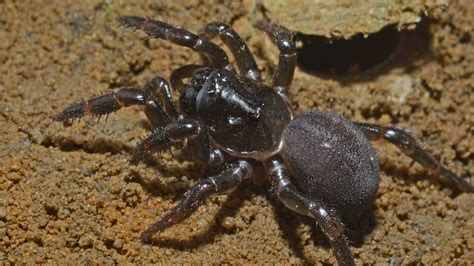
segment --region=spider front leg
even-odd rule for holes
[[[223,164],[225,159],[224,153],[220,150],[211,146],[210,147],[208,135],[202,132],[202,129],[200,125],[196,120],[186,119],[180,119],[169,124],[165,127],[161,129],[157,129],[144,140],[136,146],[133,156],[135,160],[145,157],[145,154],[167,150],[171,147],[173,143],[182,142],[186,143],[183,148],[193,161],[204,163],[210,166],[218,166]]]
[[[172,86],[174,90],[176,90],[181,93],[184,91],[184,84],[183,79],[190,77],[191,77],[194,72],[199,69],[203,68],[205,67],[201,65],[189,64],[191,65],[186,65],[172,71],[170,77],[170,81]]]
[[[230,49],[233,54],[241,75],[249,79],[257,82],[261,82],[261,75],[259,71],[255,60],[252,54],[246,44],[242,39],[233,29],[230,25],[224,23],[216,22],[208,24],[202,31],[202,35],[201,33],[200,36],[206,39],[211,39],[217,35],[221,38],[221,39]]]
[[[145,85],[143,90],[133,87],[123,88],[111,93],[105,94],[80,103],[75,104],[67,108],[52,118],[57,121],[65,121],[80,118],[87,115],[100,116],[109,114],[117,111],[123,107],[126,107],[134,105],[139,105],[144,107],[144,111],[153,127],[162,127],[168,124],[171,120],[159,103],[156,100],[153,91],[163,86],[168,86],[166,81],[162,78],[157,76],[151,80]]]
[[[178,113],[172,99],[171,90],[169,82],[165,79],[161,77],[158,76],[154,78],[145,86],[144,90],[150,92],[152,93],[150,94],[158,95],[162,103],[165,107],[166,112],[175,120],[178,118]]]
[[[269,159],[265,162],[265,166],[271,178],[271,185],[277,196],[284,205],[291,210],[300,214],[314,218],[324,233],[328,238],[334,250],[339,265],[354,265],[354,261],[344,232],[344,226],[336,213],[320,200],[312,198],[298,191],[296,187],[291,184],[287,170],[282,160],[278,157],[274,157]]]
[[[200,132],[202,133],[193,138],[188,138],[186,143],[183,148],[184,155],[185,153],[188,159],[192,161],[204,164],[205,167],[216,167],[224,164],[225,160],[225,153],[221,150],[212,146],[210,143],[209,136],[206,132]]]
[[[273,79],[273,87],[278,93],[286,98],[289,87],[293,79],[296,66],[297,55],[296,50],[296,46],[293,40],[293,33],[290,31],[278,25],[265,21],[259,21],[256,26],[261,30],[265,32],[270,36],[272,40],[277,46],[280,52],[279,58],[278,67]]]
[[[184,198],[179,203],[156,222],[150,226],[148,228],[141,236],[142,241],[146,243],[151,243],[153,235],[165,229],[182,221],[187,218],[193,213],[211,196],[215,194],[226,193],[231,191],[241,184],[243,180],[251,177],[253,170],[252,164],[245,160],[240,160],[219,174],[208,178],[201,181],[188,190],[184,195]]]
[[[448,169],[435,159],[428,152],[423,149],[413,136],[412,136],[404,130],[396,127],[386,127],[378,125],[366,123],[354,123],[362,129],[364,133],[369,139],[374,140],[383,139],[395,145],[405,154],[423,166],[434,172],[434,173],[448,178],[454,182],[461,191],[470,192],[474,192],[474,186]]]
[[[141,30],[150,37],[163,39],[179,45],[187,47],[204,54],[215,68],[232,68],[224,51],[220,47],[213,43],[201,38],[198,36],[186,30],[174,27],[164,22],[151,19],[134,16],[121,16],[116,19],[122,26],[129,27],[137,30]]]
[[[170,148],[174,142],[181,142],[186,138],[198,136],[200,134],[201,128],[198,122],[194,120],[186,119],[180,119],[176,121],[171,123],[170,123],[163,128],[159,128],[152,132],[147,138],[137,145],[134,152],[134,158],[137,159],[143,158],[145,154],[148,154],[152,152],[162,151],[166,150]]]

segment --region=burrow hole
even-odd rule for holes
[[[414,60],[427,53],[430,41],[430,36],[428,32],[429,22],[423,21],[411,30],[407,29],[399,31],[395,25],[388,26],[377,32],[367,36],[357,35],[351,39],[332,40],[324,37],[311,35],[297,34],[296,39],[299,44],[298,55],[298,64],[301,69],[312,74],[323,76],[350,77],[354,77],[363,74],[373,74],[390,69],[392,67],[410,64]]]

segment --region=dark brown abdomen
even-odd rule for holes
[[[366,208],[373,200],[377,192],[379,180],[379,168],[376,155],[369,141],[358,127],[345,118],[334,113],[318,111],[309,111],[299,115],[290,123],[285,134],[283,150],[283,155],[292,176],[292,181],[300,191],[314,198],[319,198],[337,210],[344,216],[356,214]]]

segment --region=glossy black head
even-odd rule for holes
[[[379,168],[376,155],[369,141],[360,129],[347,119],[334,113],[318,111],[309,111],[299,115],[289,124],[284,140],[283,155],[294,179],[294,183],[302,192],[322,199],[343,214],[348,215],[354,214],[354,210],[361,211],[371,203],[376,194],[379,182]]]
[[[208,129],[211,140],[215,145],[231,154],[243,157],[262,158],[267,157],[278,151],[282,138],[282,134],[291,117],[291,113],[287,105],[277,93],[269,87],[256,85],[250,82],[243,82],[233,73],[224,69],[210,71],[202,84],[204,74],[198,78],[194,78],[196,83],[191,85],[194,89],[188,89],[185,93],[189,94],[186,98],[186,102],[195,104],[195,113],[198,118]],[[197,90],[197,86],[203,86]]]
[[[196,107],[197,113],[202,121],[212,130],[216,132],[221,132],[230,126],[235,129],[257,120],[262,111],[262,102],[242,84],[235,74],[226,70],[222,69],[213,71],[208,77],[197,95],[196,102]]]

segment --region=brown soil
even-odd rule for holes
[[[268,185],[257,180],[228,196],[214,197],[186,221],[161,233],[156,246],[143,245],[139,240],[140,232],[176,203],[187,189],[196,182],[199,171],[192,164],[173,157],[168,153],[156,155],[154,162],[135,165],[130,162],[130,152],[134,144],[147,134],[146,117],[135,107],[123,110],[97,123],[95,118],[86,118],[69,126],[51,120],[51,116],[70,104],[119,87],[142,84],[154,74],[168,76],[173,68],[201,58],[189,50],[163,41],[144,40],[141,35],[118,27],[113,18],[119,14],[150,16],[162,19],[195,31],[207,22],[219,20],[232,23],[249,43],[265,73],[270,74],[275,61],[275,51],[269,41],[249,24],[245,16],[252,4],[229,1],[139,1],[135,4],[127,4],[123,1],[54,1],[55,5],[31,1],[0,1],[0,262],[21,263],[174,263],[334,263],[335,259],[326,239],[311,221],[288,211],[267,194]],[[296,112],[316,108],[335,111],[354,120],[397,125],[410,129],[434,155],[457,173],[473,177],[474,80],[474,1],[457,1],[431,25],[431,54],[423,58],[359,81],[341,82],[336,79],[315,77],[298,70],[290,92]],[[352,250],[358,264],[388,263],[401,264],[417,263],[466,265],[474,262],[474,194],[457,193],[446,181],[433,176],[389,145],[376,143],[383,172],[378,196],[373,206],[373,214],[365,216],[354,225]]]
[[[449,0],[421,1],[403,0],[399,1],[385,0],[336,0],[332,1],[316,0],[257,0],[258,4],[255,9],[256,17],[261,10],[266,18],[276,21],[286,27],[304,34],[312,34],[329,38],[340,38],[349,39],[357,34],[367,35],[378,31],[390,24],[395,24],[398,28],[411,27],[420,21],[423,16],[431,16],[436,15],[444,10]]]

